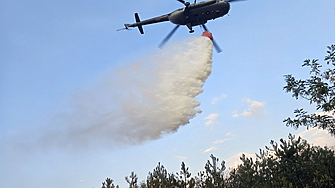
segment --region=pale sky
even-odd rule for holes
[[[284,126],[283,119],[293,115],[294,109],[303,107],[312,112],[316,109],[303,100],[296,100],[283,91],[285,74],[292,74],[299,78],[307,78],[309,69],[301,67],[303,61],[308,58],[323,59],[326,54],[327,46],[335,43],[335,0],[298,0],[294,1],[254,0],[232,3],[229,14],[206,24],[223,51],[219,54],[214,51],[211,74],[205,82],[202,93],[195,98],[201,103],[197,109],[202,110],[189,123],[169,133],[159,137],[151,136],[149,140],[139,143],[135,142],[117,141],[118,136],[129,133],[127,139],[133,138],[131,128],[117,130],[105,133],[106,138],[93,137],[94,133],[105,130],[88,130],[85,137],[74,137],[75,142],[67,143],[66,136],[67,124],[85,122],[89,128],[94,120],[90,115],[101,112],[91,109],[117,110],[113,117],[120,117],[121,111],[120,106],[110,103],[118,99],[105,97],[111,93],[122,94],[129,85],[137,85],[130,80],[107,90],[102,89],[104,85],[97,87],[97,83],[102,83],[106,77],[127,79],[127,69],[137,62],[149,59],[162,52],[156,47],[175,25],[169,22],[144,26],[145,35],[140,35],[137,29],[116,32],[125,23],[134,23],[134,13],[138,12],[142,20],[168,13],[184,6],[175,0],[163,1],[146,0],[142,1],[131,0],[127,1],[44,1],[2,0],[0,4],[0,120],[0,187],[26,187],[30,188],[47,187],[52,188],[101,187],[101,183],[107,177],[111,177],[122,187],[126,187],[125,177],[133,171],[139,176],[139,180],[145,180],[148,173],[160,162],[171,172],[178,172],[182,160],[189,167],[193,176],[203,168],[211,153],[233,167],[242,153],[252,156],[271,141],[287,137],[289,133],[300,135],[314,145],[335,145],[335,139],[323,131],[303,128],[297,130]],[[187,27],[180,27],[168,44],[174,45],[202,34],[202,29],[196,26],[194,34],[189,34]],[[156,72],[147,72],[134,66],[132,70],[143,79],[153,79]],[[151,131],[154,136],[156,132],[149,127],[143,134],[134,138],[147,138],[146,132]],[[72,116],[76,110],[88,116]],[[78,101],[87,101],[91,99],[84,106],[78,105]],[[141,114],[139,109],[133,113],[136,117]],[[134,103],[146,104],[131,98]],[[142,118],[149,118],[145,113]]]

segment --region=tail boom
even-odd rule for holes
[[[124,24],[126,30],[127,29],[130,27],[138,27],[139,30],[141,34],[144,34],[144,31],[142,26],[145,25],[156,23],[167,21],[169,21],[169,18],[168,18],[170,14],[163,15],[161,16],[146,20],[142,21],[140,19],[138,13],[135,13],[135,19],[136,23],[130,24]]]

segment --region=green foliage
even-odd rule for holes
[[[138,179],[137,175],[133,172],[131,172],[131,174],[129,177],[125,177],[125,179],[129,185],[129,188],[138,188],[139,186],[137,184]]]
[[[188,186],[189,187],[193,187],[195,186],[195,182],[193,178],[193,180],[189,180],[190,176],[191,178],[191,173],[187,170],[190,168],[186,167],[186,166],[184,162],[182,162],[181,167],[181,169],[179,173],[177,171],[177,177],[178,175],[180,179],[179,184],[179,186],[185,188]]]
[[[114,180],[110,178],[106,178],[105,182],[102,182],[102,187],[100,188],[119,188],[118,184],[116,187],[113,182],[114,182]]]
[[[290,135],[287,141],[280,139],[280,145],[273,141],[271,141],[271,147],[266,147],[266,151],[260,149],[260,153],[257,157],[256,162],[253,162],[252,158],[247,158],[243,155],[241,158],[242,164],[235,169],[231,171],[227,180],[227,187],[289,187],[296,187],[300,188],[311,187],[334,187],[335,183],[335,156],[334,152],[326,147],[322,148],[309,145],[306,140],[302,140],[300,137],[296,140],[294,136]]]
[[[301,98],[308,100],[310,104],[316,104],[316,110],[320,110],[323,112],[327,112],[332,114],[332,115],[309,114],[302,109],[298,109],[294,111],[295,115],[295,119],[288,118],[284,120],[287,126],[291,126],[295,128],[299,128],[301,126],[305,126],[308,128],[313,127],[317,127],[326,130],[335,137],[335,121],[333,116],[335,108],[335,45],[328,46],[328,47],[327,54],[324,59],[325,63],[328,68],[323,69],[323,66],[320,64],[318,59],[314,59],[312,60],[308,59],[304,61],[303,67],[310,67],[310,78],[303,80],[301,79],[297,80],[294,76],[290,75],[285,75],[286,86],[283,88],[287,92],[291,92],[293,97],[297,99],[300,97]]]
[[[225,165],[225,161],[222,161],[220,165],[219,164],[219,159],[217,158],[212,154],[210,156],[212,162],[209,160],[207,160],[207,163],[205,165],[205,171],[201,173],[200,171],[199,175],[202,175],[205,181],[204,182],[202,185],[202,187],[216,187],[220,188],[224,187],[224,172],[226,168]]]
[[[179,182],[178,177],[173,174],[168,173],[164,166],[159,163],[158,163],[157,167],[152,171],[154,172],[149,172],[148,176],[147,177],[146,184],[147,188],[162,188],[177,187],[179,186]]]
[[[210,188],[254,188],[283,187],[301,188],[316,187],[335,187],[335,152],[327,147],[322,148],[317,146],[312,146],[300,137],[296,138],[290,134],[287,140],[281,139],[279,144],[272,140],[269,147],[265,146],[265,150],[260,149],[259,154],[256,154],[256,160],[247,157],[243,154],[240,158],[242,163],[227,173],[224,160],[220,163],[218,158],[211,154],[209,159],[205,165],[204,171],[200,171],[197,176],[192,177],[188,167],[182,161],[180,171],[175,174],[169,173],[164,166],[159,163],[153,171],[148,173],[146,181],[137,186],[138,179],[136,174],[133,171],[130,176],[125,178],[131,188]],[[108,178],[103,184],[102,188],[115,188],[112,179]]]

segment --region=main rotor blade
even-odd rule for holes
[[[222,52],[221,48],[219,46],[213,38],[213,45],[217,52],[218,53]]]
[[[171,37],[173,35],[180,25],[177,25],[163,40],[159,45],[159,48],[162,48]]]
[[[214,39],[213,38],[213,46],[216,50],[218,54],[219,53],[223,51],[221,49]],[[209,32],[207,27],[203,24],[202,26],[204,30]]]
[[[207,27],[203,24],[202,26],[206,32],[207,31],[208,31]]]
[[[184,6],[186,2],[183,0],[176,0],[184,4]]]
[[[244,0],[226,0],[226,2],[230,2],[229,3],[231,2],[240,1],[246,1]]]
[[[176,0],[178,1],[185,5],[186,7],[190,5],[190,3],[188,2],[183,1],[185,0]]]

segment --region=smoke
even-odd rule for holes
[[[206,37],[194,37],[177,44],[171,46],[142,60],[140,60],[122,68],[112,70],[108,72],[103,76],[91,87],[86,91],[82,91],[73,98],[72,111],[68,113],[56,130],[51,131],[45,139],[44,137],[43,143],[50,144],[79,146],[82,145],[90,145],[95,142],[108,144],[112,143],[135,144],[141,143],[145,141],[159,139],[165,134],[176,132],[180,127],[189,123],[190,119],[194,118],[201,110],[197,108],[201,103],[195,98],[203,91],[202,86],[211,73],[212,61],[212,42]]]

